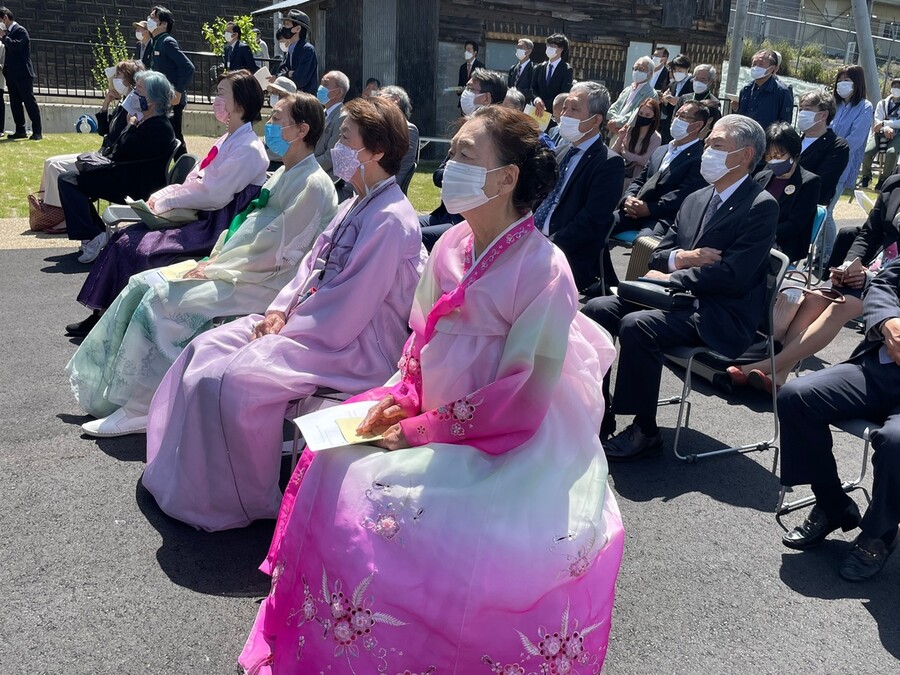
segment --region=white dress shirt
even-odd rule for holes
[[[687,148],[690,147],[699,142],[699,138],[692,141],[686,144],[675,146],[674,141],[669,143],[667,152],[662,161],[659,168],[659,171],[665,170],[677,156]]]
[[[600,138],[599,133],[589,139],[572,145],[580,151],[568,162],[565,175],[562,178],[562,186],[559,192],[559,198],[560,200],[565,191],[569,179],[573,174],[578,163],[592,145]],[[559,201],[558,199],[551,207],[545,219],[542,231],[544,234],[549,236],[549,229],[551,220]]]

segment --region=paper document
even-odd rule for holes
[[[370,434],[362,437],[356,433],[356,428],[371,408],[378,401],[361,401],[327,408],[296,418],[294,422],[298,427],[305,442],[311,451],[319,451],[351,444],[366,443],[384,438],[381,434]]]
[[[136,200],[126,197],[126,203],[149,229],[160,229],[168,227],[172,227],[182,223],[192,222],[197,220],[198,212],[190,209],[173,209],[162,214],[155,213],[144,200]]]
[[[538,115],[535,106],[531,104],[526,104],[524,111],[524,113],[532,117],[536,120],[541,131],[545,131],[551,120],[551,112],[545,111],[543,115]]]
[[[254,74],[254,76],[260,85],[264,92],[269,84],[270,84],[269,79],[272,76],[267,66],[264,66],[258,70]]]

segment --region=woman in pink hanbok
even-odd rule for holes
[[[264,316],[255,314],[211,330],[190,342],[166,374],[151,403],[147,428],[147,462],[142,481],[165,513],[196,527],[213,531],[245,526],[257,519],[276,517],[281,499],[279,484],[283,420],[289,401],[311,395],[319,386],[355,394],[384,382],[392,373],[407,336],[408,311],[426,259],[416,213],[394,179],[408,145],[405,117],[392,102],[380,98],[357,99],[345,105],[340,140],[332,151],[336,175],[351,183],[359,196],[346,200],[300,264],[300,270],[269,306]]]
[[[609,336],[578,313],[578,294],[565,256],[534,227],[531,204],[547,194],[557,175],[552,153],[539,145],[538,130],[530,118],[509,108],[490,106],[477,112],[454,137],[442,187],[443,203],[467,219],[445,233],[432,252],[416,294],[410,318],[412,333],[399,362],[400,370],[388,384],[356,398],[376,401],[359,431],[386,429],[378,447],[357,445],[304,454],[289,483],[264,569],[273,582],[239,660],[247,673],[454,673],[458,675],[599,673],[605,657],[624,534],[616,502],[607,484],[607,464],[598,436],[603,408],[601,382],[615,355]]]

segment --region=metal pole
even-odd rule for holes
[[[737,86],[739,79],[744,33],[745,35],[749,6],[749,0],[736,0],[735,13],[731,37],[732,41],[729,59],[729,65],[725,88],[725,93],[737,95]]]
[[[891,36],[884,73],[884,83],[881,89],[881,96],[885,96],[885,91],[891,77],[891,67],[892,51],[895,35],[894,26],[894,22],[890,22]]]
[[[859,52],[859,64],[864,69],[868,99],[875,105],[879,99],[880,90],[877,66],[871,29],[869,8],[866,0],[852,0],[853,13],[857,39],[857,48]]]

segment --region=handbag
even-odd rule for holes
[[[31,193],[27,196],[29,215],[29,226],[31,231],[49,233],[60,234],[65,232],[65,227],[59,227],[63,222],[65,217],[63,209],[60,207],[49,205],[44,202],[42,197],[45,192],[38,192],[37,194]]]
[[[75,165],[78,172],[82,174],[108,167],[113,164],[112,160],[99,152],[80,153],[77,157]]]
[[[645,307],[665,311],[681,311],[695,308],[696,297],[682,287],[670,281],[641,277],[636,280],[628,280],[620,282],[617,292],[619,298],[625,301]]]

